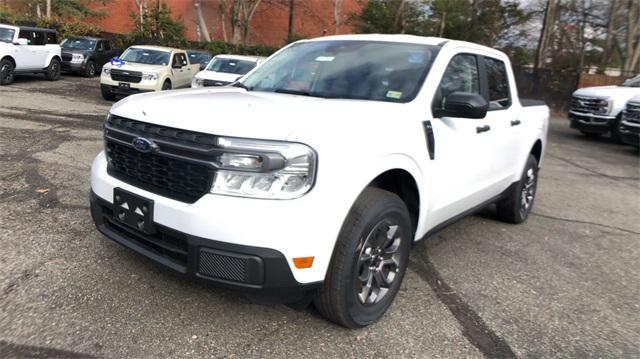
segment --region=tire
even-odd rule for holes
[[[8,59],[2,59],[0,62],[0,85],[8,85],[13,83],[15,74],[15,67],[12,62]]]
[[[330,321],[349,328],[362,328],[379,320],[391,305],[399,289],[408,264],[410,246],[413,238],[409,213],[405,204],[396,194],[376,188],[368,187],[361,194],[350,211],[343,225],[337,240],[327,274],[322,287],[314,300],[314,304],[320,313]],[[375,270],[370,269],[377,266]]]
[[[589,138],[598,138],[603,134],[601,133],[596,133],[590,132],[580,131],[583,135]]]
[[[172,85],[170,80],[166,79],[168,80],[165,80],[162,86],[162,87],[161,91],[170,90],[172,89]]]
[[[529,155],[521,179],[505,199],[496,204],[498,218],[503,221],[515,224],[519,224],[526,221],[533,207],[537,185],[538,165],[537,161],[533,155]]]
[[[91,78],[96,76],[97,70],[97,66],[95,62],[93,61],[89,61],[87,64],[84,74],[85,77],[87,77]]]
[[[52,81],[56,81],[60,79],[61,71],[61,63],[59,59],[55,58],[53,58],[48,66],[45,71],[45,76],[47,80]]]
[[[107,100],[108,101],[114,101],[116,97],[115,96],[111,91],[109,86],[101,86],[101,92],[103,99]]]

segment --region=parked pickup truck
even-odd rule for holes
[[[110,41],[106,39],[93,37],[71,37],[63,40],[61,44],[62,50],[62,67],[63,71],[78,73],[88,77],[93,77],[101,71],[103,66],[112,58],[120,55],[120,51],[113,48]]]
[[[429,237],[452,222],[487,205],[497,204],[497,217],[511,223],[523,223],[531,213],[546,142],[549,109],[541,103],[519,100],[509,59],[501,52],[471,43],[405,35],[346,35],[299,41],[285,47],[232,86],[186,90],[132,96],[113,105],[105,121],[105,150],[94,159],[91,177],[91,212],[98,230],[111,239],[182,274],[279,300],[300,303],[312,299],[322,315],[348,328],[364,327],[382,317],[398,292],[409,261],[409,251],[414,241]]]
[[[0,24],[0,85],[8,85],[13,82],[16,73],[44,73],[47,80],[54,81],[60,79],[61,65],[61,49],[57,42],[57,35],[55,30],[22,26],[18,27],[9,25]]]
[[[254,57],[235,55],[217,55],[207,64],[205,68],[201,71],[193,78],[191,86],[193,88],[213,86],[222,86],[227,85],[237,80],[261,63],[265,59],[262,57]]]
[[[588,137],[597,137],[609,132],[614,140],[620,142],[621,138],[618,131],[623,110],[628,100],[636,95],[640,95],[640,75],[629,80],[618,86],[603,86],[583,88],[579,89],[574,92],[572,97],[568,116],[571,121],[571,127],[578,130]]]
[[[638,147],[640,146],[640,95],[636,95],[628,101],[622,114],[620,126],[618,131],[622,142],[628,144]]]
[[[155,46],[132,46],[127,49],[120,58],[114,59],[104,66],[100,79],[102,96],[107,100],[114,100],[117,95],[128,95],[138,93],[167,90],[179,88],[189,87],[194,76],[199,70],[199,65],[190,63],[186,52],[178,49]]]

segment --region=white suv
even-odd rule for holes
[[[98,229],[113,240],[183,274],[261,295],[280,296],[284,302],[314,298],[317,309],[332,321],[352,328],[366,326],[381,317],[398,293],[413,242],[429,236],[458,219],[489,204],[497,204],[497,217],[512,223],[523,223],[533,207],[537,177],[545,149],[549,110],[543,103],[519,99],[509,59],[501,52],[471,43],[403,35],[350,35],[299,41],[282,49],[231,86],[134,95],[113,105],[105,123],[105,151],[99,154],[92,165],[91,212]]]
[[[0,23],[0,85],[7,85],[12,83],[16,73],[44,73],[48,80],[55,81],[60,78],[61,66],[61,49],[57,42],[56,31],[49,29],[6,25]]]

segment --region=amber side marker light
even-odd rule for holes
[[[293,258],[293,261],[296,268],[301,269],[307,268],[311,268],[313,264],[314,258],[313,256],[309,257],[303,257]]]

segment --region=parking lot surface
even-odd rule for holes
[[[461,221],[414,247],[408,272],[394,305],[381,322],[361,330],[347,330],[323,320],[313,309],[298,310],[282,305],[254,305],[239,294],[184,279],[98,234],[91,221],[88,205],[90,161],[102,149],[101,124],[111,104],[101,99],[98,80],[69,76],[56,83],[34,77],[18,77],[13,85],[0,88],[0,324],[0,357],[195,357],[479,357],[640,357],[640,260],[640,164],[637,152],[631,147],[616,145],[606,139],[590,140],[569,129],[566,118],[553,117],[534,212],[524,225],[510,225],[495,220],[491,207]]]

